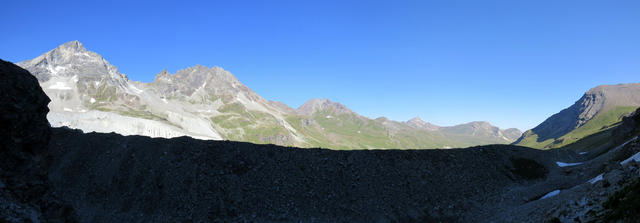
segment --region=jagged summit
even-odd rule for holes
[[[208,67],[201,65],[198,65],[186,68],[178,71],[173,75],[166,70],[161,71],[154,79],[153,85],[161,94],[166,95],[178,93],[188,96],[201,89],[208,92],[218,94],[235,94],[242,91],[247,92],[250,98],[255,96],[248,87],[244,86],[234,75],[222,68],[216,66],[212,67]]]
[[[78,52],[83,52],[87,51],[87,50],[82,43],[77,40],[72,41],[68,42],[67,42],[57,47],[56,49],[61,50],[71,51]]]
[[[102,77],[107,77],[113,79],[119,79],[115,82],[126,82],[127,78],[126,75],[119,73],[118,69],[107,61],[101,56],[95,52],[89,51],[78,40],[69,42],[63,44],[31,60],[28,60],[18,63],[18,65],[30,71],[37,77],[40,82],[47,81],[53,77],[59,76],[66,77],[70,77],[76,75],[81,79],[84,77],[93,77],[92,79],[98,79]]]
[[[153,82],[164,81],[169,81],[171,77],[171,74],[165,69],[164,68],[161,72],[156,75]]]
[[[344,105],[336,102],[331,101],[327,99],[319,99],[315,98],[308,101],[299,107],[297,110],[298,113],[307,116],[311,116],[315,113],[319,111],[325,111],[337,114],[354,113]]]

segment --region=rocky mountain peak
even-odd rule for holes
[[[87,50],[83,45],[82,43],[77,40],[75,40],[63,44],[59,46],[55,49],[53,50],[59,50],[77,52],[86,52]]]
[[[411,126],[415,128],[428,130],[433,131],[438,130],[440,127],[436,125],[432,124],[428,122],[423,121],[422,119],[418,117],[414,117],[406,122],[409,126]]]
[[[116,82],[122,83],[126,82],[127,78],[124,74],[119,73],[117,68],[112,65],[101,56],[95,52],[89,51],[78,40],[69,42],[63,44],[31,60],[21,61],[18,65],[28,70],[42,82],[47,81],[53,77],[69,77],[76,76],[80,78],[87,77],[92,81],[106,77],[112,79],[116,79]]]
[[[539,125],[532,129],[527,131],[516,143],[518,143],[527,137],[533,135],[537,135],[537,141],[541,142],[549,139],[558,138],[584,125],[598,114],[615,108],[619,106],[640,106],[640,83],[630,83],[632,84],[601,85],[588,90],[584,95],[571,106],[551,116]]]
[[[415,117],[411,119],[406,122],[419,123],[426,123],[426,122],[422,120],[422,119],[418,117]]]
[[[219,67],[208,67],[201,65],[198,65],[177,71],[174,75],[165,70],[156,75],[153,84],[164,94],[170,94],[176,91],[188,96],[201,89],[211,93],[222,94],[234,94],[240,91],[248,92],[247,94],[253,95],[247,87],[240,83],[238,79],[229,72]]]
[[[353,113],[350,109],[343,105],[339,103],[331,101],[325,98],[326,99],[312,99],[300,106],[297,110],[298,113],[303,115],[310,116],[319,111],[327,111],[336,114]]]
[[[165,69],[164,69],[154,77],[154,82],[158,81],[165,80],[165,81],[170,80],[171,74]]]

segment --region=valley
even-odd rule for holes
[[[89,132],[114,132],[126,135],[140,135],[169,138],[181,136],[189,136],[200,139],[229,140],[309,148],[318,147],[336,149],[387,149],[391,148],[412,149],[448,148],[493,144],[509,144],[522,135],[518,129],[500,129],[486,122],[474,122],[453,126],[437,126],[416,118],[405,122],[395,121],[382,117],[373,119],[359,115],[344,105],[325,99],[311,99],[296,110],[280,102],[266,100],[236,79],[230,72],[218,67],[209,68],[199,65],[187,68],[171,74],[165,70],[157,74],[153,82],[145,83],[130,80],[100,55],[86,49],[79,41],[71,41],[35,58],[17,64],[34,74],[45,92],[51,99],[49,120],[54,127],[67,126]]]

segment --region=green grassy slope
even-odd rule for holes
[[[306,117],[294,115],[287,118],[287,120],[299,133],[303,134],[309,143],[306,147],[318,147],[336,149],[383,149],[387,148],[402,149],[422,149],[450,147],[459,147],[470,146],[474,144],[450,140],[442,135],[423,130],[414,129],[407,126],[399,125],[398,129],[391,129],[378,120],[373,120],[350,113],[338,114],[328,111],[321,111],[316,113],[311,117]]]
[[[278,120],[273,116],[263,112],[246,110],[242,105],[235,103],[225,105],[218,110],[225,114],[211,117],[211,121],[221,128],[216,129],[227,139],[237,141],[242,141],[263,144],[275,143],[276,144],[288,146],[292,146],[296,145],[293,139],[289,136],[288,131],[282,126],[278,124]]]

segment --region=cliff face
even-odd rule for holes
[[[38,84],[37,79],[25,70],[11,63],[0,60],[0,120],[0,124],[4,129],[0,133],[0,219],[9,222],[74,222],[74,215],[72,209],[55,197],[51,191],[51,185],[47,178],[47,168],[49,160],[47,153],[47,148],[51,132],[46,116],[48,111],[47,105],[50,101]]]

